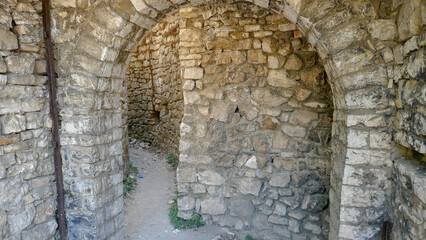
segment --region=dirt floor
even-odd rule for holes
[[[156,239],[161,240],[211,240],[240,239],[235,236],[231,238],[226,229],[216,226],[206,226],[193,230],[175,230],[170,223],[168,214],[171,201],[174,196],[176,187],[174,183],[175,179],[175,172],[168,164],[166,158],[166,153],[160,149],[152,147],[148,144],[144,143],[138,143],[133,140],[129,149],[130,155],[130,159],[139,170],[139,174],[144,178],[137,178],[137,184],[134,192],[125,197],[125,218],[126,240],[152,240]]]

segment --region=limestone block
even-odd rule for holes
[[[279,87],[290,88],[297,85],[298,84],[293,78],[292,80],[286,70],[282,69],[280,70],[270,70],[268,75],[267,80],[268,84],[275,87]]]
[[[186,80],[182,88],[185,90],[186,90],[190,91],[194,89],[195,83],[193,80]]]
[[[289,220],[288,229],[291,231],[295,233],[299,233],[300,231],[300,221],[293,219],[291,219]]]
[[[400,41],[404,41],[412,36],[417,35],[420,31],[422,24],[422,13],[421,9],[422,1],[420,0],[407,0],[409,1],[404,1],[399,12],[397,21],[399,37]]]
[[[258,196],[261,188],[262,186],[262,182],[259,180],[255,178],[234,178],[236,179],[232,180],[232,186],[237,188],[239,192],[245,195],[252,194],[250,195]]]
[[[343,204],[347,206],[360,207],[379,207],[383,205],[385,200],[385,192],[380,189],[363,189],[359,187],[342,185],[342,193],[341,200]]]
[[[346,163],[349,164],[368,164],[374,166],[388,166],[392,164],[392,162],[390,159],[390,153],[386,151],[371,150],[355,149],[349,149],[347,150],[346,159]]]
[[[287,70],[300,70],[303,66],[303,62],[296,54],[292,54],[290,55],[289,55],[285,64],[284,67]]]
[[[204,72],[203,68],[198,68],[194,67],[192,68],[185,68],[184,73],[184,78],[187,79],[199,79],[203,78],[204,74]]]
[[[180,154],[179,159],[180,162],[188,163],[193,164],[208,164],[212,162],[212,158],[208,156],[196,156],[190,155],[190,156],[186,154]]]
[[[259,103],[262,104],[273,107],[278,106],[288,101],[288,99],[286,98],[281,97],[274,94],[270,91],[266,89],[257,89],[252,92],[253,101],[254,100]]]
[[[14,50],[18,49],[18,41],[16,35],[10,31],[2,29],[0,29],[0,50],[6,51],[9,50]]]
[[[271,180],[270,178],[269,184],[274,187],[287,187],[290,182],[290,174],[286,172],[283,172],[283,173],[272,175]]]
[[[273,69],[278,69],[282,67],[285,61],[284,57],[280,56],[270,55],[267,60],[268,60],[268,68]]]
[[[266,57],[261,49],[256,49],[258,50],[248,50],[248,53],[247,58],[248,62],[255,63],[266,63]]]
[[[54,0],[52,1],[51,2],[51,7],[54,8],[76,8],[76,0],[69,0],[65,1],[59,0]]]
[[[373,148],[386,149],[390,149],[391,147],[391,143],[392,137],[390,133],[386,132],[371,131],[369,140],[370,142],[370,147]]]
[[[185,90],[184,95],[184,104],[186,105],[190,105],[196,103],[200,100],[200,94],[197,92],[186,92]]]
[[[186,29],[181,29],[179,33],[180,41],[186,42],[185,41],[191,42],[194,41],[199,41],[201,36],[201,32],[194,29],[190,29],[184,28]]]
[[[253,214],[254,210],[254,208],[251,201],[248,199],[246,199],[241,197],[237,197],[235,198],[231,198],[230,205],[229,204],[230,214],[231,216],[235,216],[239,217],[243,216],[250,216]]]
[[[32,73],[34,72],[35,62],[35,58],[33,55],[27,54],[22,54],[18,56],[9,56],[5,58],[5,59],[7,66],[9,72],[16,73]]]
[[[198,180],[202,183],[208,185],[216,186],[221,185],[225,182],[225,180],[221,174],[217,172],[210,170],[205,170],[207,171],[202,171],[197,174]]]
[[[310,123],[315,120],[318,119],[318,115],[317,113],[304,110],[298,110],[300,109],[293,111],[290,116],[289,123],[295,125],[300,126],[298,125],[304,126],[308,126],[309,124]]]
[[[21,115],[6,115],[1,118],[2,133],[4,134],[8,134],[13,133],[24,131],[26,128],[26,120],[25,116]]]
[[[267,158],[262,156],[253,156],[249,158],[244,165],[249,168],[255,169],[259,169],[264,167],[267,161]]]
[[[397,33],[396,25],[394,20],[392,19],[379,19],[377,20],[372,20],[368,25],[368,29],[370,33],[370,35],[374,38],[386,41],[394,39]]]
[[[182,211],[193,210],[195,207],[195,199],[191,197],[185,196],[180,198],[179,197],[178,202],[177,200],[179,210]]]
[[[56,221],[53,220],[46,223],[42,224],[41,224],[28,230],[22,232],[22,240],[42,239],[48,239],[53,238],[56,230],[58,226],[56,222]]]
[[[348,145],[349,147],[358,148],[366,147],[367,145],[367,140],[369,135],[367,131],[363,131],[354,129],[349,129],[348,138]]]
[[[303,228],[315,234],[320,234],[321,232],[321,226],[317,224],[310,222],[306,222],[303,224]]]
[[[278,202],[275,206],[275,208],[273,214],[275,214],[281,216],[285,216],[287,212],[287,208],[286,205]]]
[[[10,226],[10,233],[13,235],[19,232],[24,229],[30,225],[35,215],[35,209],[32,203],[19,208],[14,209],[8,213],[8,222]]]
[[[304,101],[311,95],[312,91],[305,89],[298,89],[294,94],[296,98],[296,100],[300,101]]]
[[[379,187],[386,183],[387,177],[387,172],[381,169],[364,169],[361,167],[347,165],[346,167],[345,165],[343,180],[343,184],[355,186],[364,186],[362,185],[375,186]]]
[[[360,124],[361,124],[367,127],[382,127],[386,126],[386,123],[383,116],[381,115],[377,115],[369,114],[367,115],[351,115],[347,116],[347,125],[348,127],[353,126]]]
[[[217,102],[212,105],[211,113],[210,114],[210,118],[212,118],[218,121],[224,122],[228,122],[228,121],[234,112],[237,107],[235,104],[230,103],[221,101],[222,102]]]
[[[275,131],[275,134],[273,139],[272,148],[277,149],[283,149],[287,148],[288,144],[290,138],[282,133],[282,131]]]
[[[2,57],[1,59],[0,57],[0,73],[6,73],[7,71],[7,67],[5,62]]]
[[[226,207],[225,202],[220,198],[210,198],[201,201],[201,212],[205,214],[216,215],[220,215],[225,213],[227,208]]]
[[[304,127],[300,126],[289,125],[285,124],[287,125],[283,125],[281,128],[283,132],[291,137],[304,137],[306,134],[306,129]]]

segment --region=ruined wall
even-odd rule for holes
[[[129,136],[141,140],[148,141],[154,144],[158,144],[177,155],[180,135],[180,125],[183,114],[183,100],[179,58],[179,29],[178,14],[175,13],[168,16],[154,27],[143,39],[135,52],[134,52],[127,71],[128,89],[128,104],[129,111],[128,116]]]
[[[274,14],[248,3],[224,4],[220,2],[206,6],[181,9],[180,56],[184,85],[185,113],[181,127],[180,164],[177,175],[178,189],[182,196],[178,200],[179,216],[190,217],[193,211],[200,212],[207,221],[234,228],[250,230],[253,236],[270,239],[323,236],[328,236],[327,215],[330,163],[330,151],[329,144],[331,136],[332,111],[333,107],[330,88],[326,81],[326,76],[315,52],[295,26],[281,15]]]
[[[55,184],[54,184],[52,151],[50,147],[51,135],[51,123],[49,112],[47,81],[45,66],[41,18],[41,1],[32,1],[28,3],[18,3],[14,1],[2,1],[0,5],[0,239],[52,239],[57,227],[55,219]]]

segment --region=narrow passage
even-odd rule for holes
[[[205,226],[197,229],[175,230],[169,221],[168,215],[171,201],[175,195],[175,172],[167,163],[166,156],[168,155],[162,150],[152,146],[147,143],[136,142],[133,140],[129,150],[130,158],[134,166],[138,168],[139,174],[144,178],[137,178],[137,184],[134,191],[125,198],[125,218],[126,240],[167,240],[171,239],[182,240],[214,240],[237,239],[225,236],[226,229],[216,226]]]

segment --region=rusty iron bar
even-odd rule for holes
[[[389,221],[384,221],[382,225],[382,227],[381,240],[391,240],[392,223]]]
[[[49,92],[50,112],[53,124],[52,123],[53,152],[55,172],[55,177],[57,192],[57,219],[59,227],[60,240],[66,240],[67,236],[66,217],[65,213],[64,194],[63,176],[62,167],[62,161],[60,151],[59,122],[57,101],[56,84],[54,64],[54,60],[53,45],[51,37],[51,23],[49,4],[49,0],[42,0],[43,20],[43,29],[46,53],[46,64],[47,68]]]

